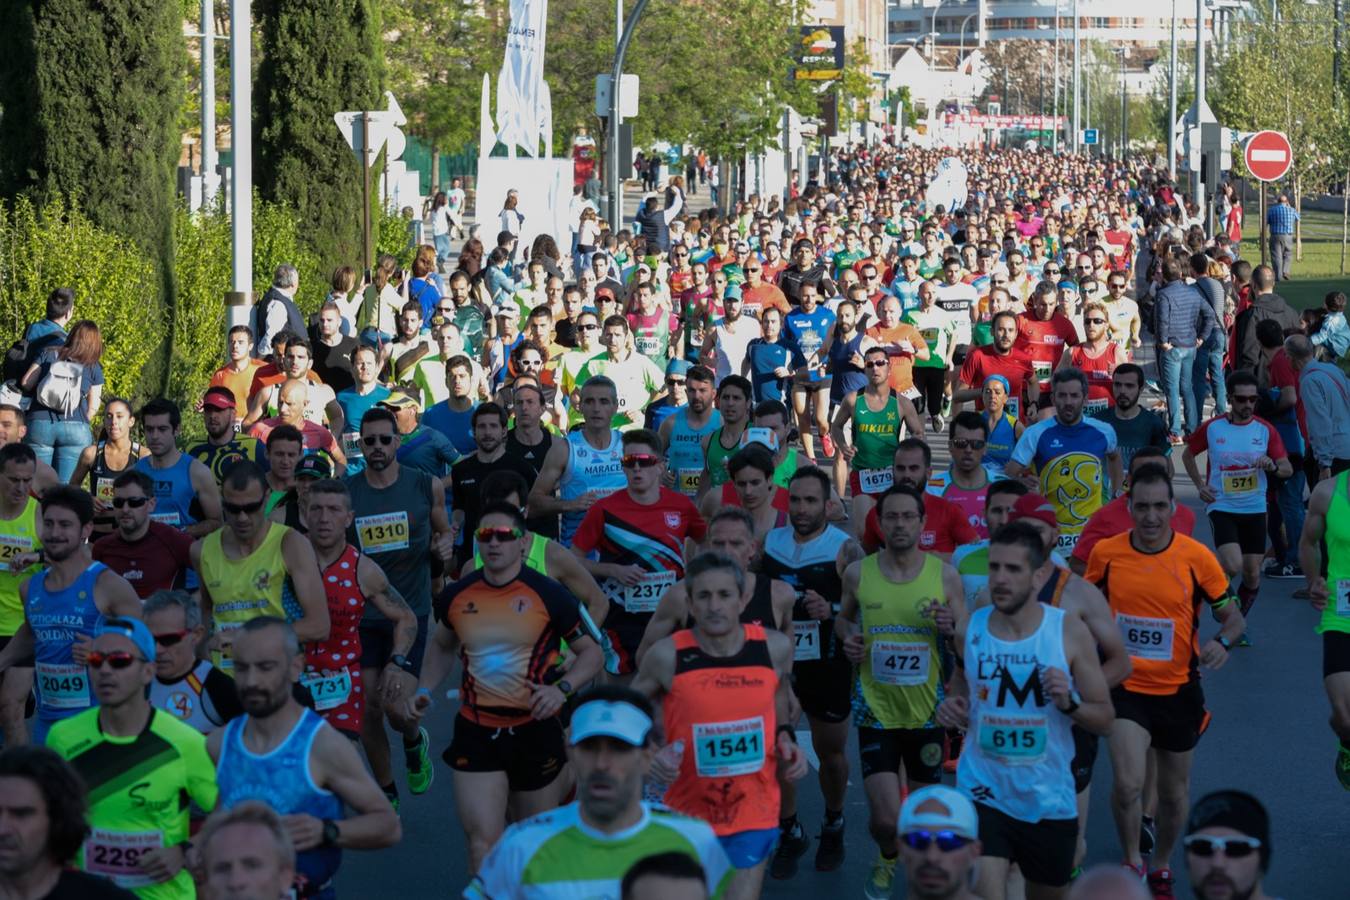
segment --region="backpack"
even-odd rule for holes
[[[59,332],[52,332],[30,341],[24,336],[13,342],[4,357],[3,366],[0,370],[0,381],[9,382],[19,382],[43,350],[60,343],[64,342],[64,335]],[[25,328],[24,335],[29,331]]]
[[[67,416],[72,414],[78,409],[83,398],[82,386],[84,366],[80,363],[65,359],[59,359],[51,363],[47,373],[38,383],[35,396],[37,401],[49,409]]]

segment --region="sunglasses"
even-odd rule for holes
[[[869,368],[883,368],[889,366],[889,360],[869,360],[864,364]]]
[[[671,378],[667,378],[665,381],[666,385],[673,386],[680,386],[686,384],[686,379]]]
[[[761,272],[761,268],[746,268],[744,271],[748,274],[753,274]]]
[[[379,434],[381,435],[371,435],[362,437],[362,443],[369,447],[374,447],[377,443],[383,446],[388,446],[392,444],[394,440],[394,435]]]
[[[134,509],[138,509],[145,506],[149,502],[149,498],[145,497],[120,497],[112,499],[112,504],[115,509],[121,509],[128,506]]]
[[[1089,318],[1084,320],[1085,324],[1106,324],[1107,320],[1103,318]]]
[[[1047,274],[1059,274],[1061,271],[1061,269],[1047,267],[1042,270]]]
[[[1107,283],[1109,288],[1125,289],[1126,285],[1123,283],[1116,282]]]
[[[116,670],[126,669],[136,662],[147,662],[148,660],[125,651],[116,651],[109,653],[94,651],[87,654],[87,666],[92,669],[100,669],[106,663]]]
[[[265,498],[254,502],[239,504],[226,501],[222,501],[222,507],[225,512],[230,515],[249,514],[253,514],[259,511],[265,505]]]
[[[437,307],[436,312],[443,314],[449,315],[453,315],[456,311],[454,307]]]
[[[1211,857],[1219,853],[1233,859],[1244,858],[1258,851],[1261,846],[1261,841],[1253,837],[1217,837],[1193,835],[1184,838],[1183,845],[1188,852],[1203,858]]]
[[[481,544],[496,542],[504,543],[521,538],[523,533],[520,529],[513,527],[480,527],[475,532],[475,538]]]
[[[640,454],[627,454],[622,457],[622,466],[625,468],[650,468],[658,465],[661,461],[661,457],[653,454]]]
[[[1233,403],[1254,404],[1258,402],[1258,396],[1236,396],[1236,395],[1231,398]]]
[[[577,326],[578,330],[585,331],[592,331],[599,330],[599,326],[596,324],[585,324]]]
[[[947,830],[932,832],[924,830],[905,833],[901,838],[908,847],[920,852],[925,851],[935,842],[940,850],[945,853],[956,851],[972,843],[971,839]]]
[[[168,647],[174,646],[180,643],[186,636],[190,634],[189,630],[186,629],[177,631],[154,635],[154,639],[157,645]]]
[[[955,439],[950,442],[952,447],[956,449],[976,449],[974,450],[984,449],[986,445],[986,440],[982,439]]]

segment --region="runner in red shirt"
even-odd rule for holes
[[[1130,530],[1134,525],[1127,495],[1123,494],[1096,511],[1089,519],[1082,532],[1069,561],[1070,569],[1080,575],[1084,574],[1093,547],[1103,539]],[[1164,465],[1171,477],[1173,473],[1173,465],[1166,451],[1160,447],[1146,446],[1138,449],[1131,459],[1129,471],[1130,476],[1144,464]],[[1171,519],[1171,526],[1174,531],[1193,537],[1196,520],[1195,514],[1186,504],[1176,504]]]
[[[113,482],[112,505],[116,530],[95,542],[92,549],[93,558],[127,580],[140,598],[145,599],[158,590],[170,590],[183,585],[191,565],[190,550],[195,538],[180,529],[150,519],[156,503],[153,479],[143,471],[129,470],[120,474]]]
[[[925,518],[919,541],[919,548],[949,561],[957,546],[978,541],[979,537],[964,511],[956,504],[926,492],[925,488],[932,475],[932,454],[928,444],[917,438],[907,438],[897,446],[894,464],[894,479],[896,483],[907,483],[924,492]],[[869,553],[875,553],[885,544],[875,505],[867,515],[863,537],[864,550]]]
[[[1034,405],[1039,397],[1039,387],[1032,377],[1033,365],[1031,357],[1015,346],[1019,333],[1017,314],[1005,310],[995,314],[991,323],[993,342],[990,346],[973,348],[967,355],[958,376],[959,386],[953,398],[954,404],[974,400],[978,409],[983,409],[982,394],[984,382],[992,375],[1001,375],[1009,382],[1008,412],[1018,415],[1022,412],[1022,400],[1025,394],[1028,403]]]
[[[1075,367],[1084,372],[1088,380],[1089,390],[1084,409],[1084,415],[1089,415],[1114,406],[1113,373],[1117,366],[1128,361],[1126,351],[1109,337],[1109,317],[1105,304],[1093,299],[1084,305],[1082,315],[1086,339],[1075,346],[1066,347],[1056,368]]]
[[[1041,282],[1035,289],[1028,304],[1029,311],[1017,316],[1018,334],[1014,347],[1024,352],[1031,358],[1034,375],[1040,391],[1048,396],[1050,376],[1066,345],[1071,346],[1078,344],[1077,332],[1071,321],[1058,310],[1055,286],[1047,282]]]

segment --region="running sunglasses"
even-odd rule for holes
[[[953,439],[950,443],[953,448],[965,450],[966,449],[984,449],[986,445],[986,441],[982,439]]]
[[[948,830],[933,832],[924,830],[905,833],[901,838],[908,847],[919,852],[925,851],[935,842],[940,850],[945,853],[956,851],[972,843],[971,839]]]
[[[1220,853],[1232,859],[1244,858],[1260,850],[1261,842],[1258,838],[1244,836],[1236,837],[1218,837],[1198,835],[1185,837],[1182,844],[1188,852],[1203,858],[1208,858]]]
[[[1106,324],[1107,319],[1101,318],[1090,318],[1084,320],[1085,324]]]
[[[376,435],[362,436],[362,443],[369,447],[373,447],[378,443],[383,446],[388,446],[392,444],[394,440],[394,436],[385,434]]]
[[[144,506],[149,502],[149,498],[145,497],[119,497],[112,500],[112,506],[116,509],[121,509],[128,506],[134,509],[138,509]]]
[[[513,527],[480,527],[475,532],[475,538],[481,544],[496,542],[504,543],[521,538],[523,533],[520,529]]]
[[[250,503],[238,504],[225,501],[222,501],[222,507],[225,512],[231,515],[246,514],[252,514],[257,512],[264,506],[265,498]]]
[[[135,662],[148,662],[144,658],[136,656],[126,651],[116,651],[108,653],[93,651],[87,655],[87,664],[90,669],[101,669],[105,662],[116,670],[126,669]]]
[[[174,646],[178,644],[187,636],[191,633],[190,630],[185,629],[153,635],[156,644],[161,646],[168,647]]]
[[[661,457],[653,454],[648,454],[640,453],[638,454],[627,454],[622,457],[622,466],[625,468],[649,468],[654,467],[661,462]]]

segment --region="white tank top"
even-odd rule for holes
[[[963,654],[970,696],[970,731],[958,766],[957,785],[975,800],[1022,822],[1073,819],[1077,815],[1071,763],[1074,753],[1071,718],[1058,710],[1041,686],[1040,672],[1049,667],[1069,672],[1064,646],[1064,614],[1061,609],[1042,605],[1043,621],[1035,633],[1022,641],[1006,642],[989,633],[988,621],[994,607],[987,606],[971,614]]]
[[[563,500],[574,500],[589,491],[610,492],[624,488],[627,482],[622,469],[622,437],[619,431],[611,429],[608,447],[602,450],[595,449],[587,441],[581,429],[567,434],[569,459],[559,485],[559,497]],[[566,546],[571,540],[584,517],[584,512],[562,514],[561,542]]]

